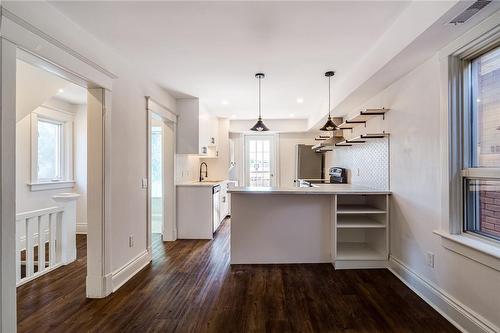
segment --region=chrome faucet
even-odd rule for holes
[[[200,182],[204,180],[204,178],[209,177],[208,176],[208,165],[204,162],[203,161],[200,165],[200,169],[199,180]],[[205,175],[203,178],[202,172],[203,174],[203,165],[205,165]]]

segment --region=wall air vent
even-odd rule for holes
[[[467,21],[474,15],[490,3],[493,1],[489,0],[479,0],[477,1],[476,1],[464,11],[457,16],[452,20],[448,23],[456,25],[464,23]]]

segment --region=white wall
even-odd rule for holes
[[[366,129],[361,127],[352,133],[345,131],[346,136],[356,136],[363,132],[377,132],[386,129],[390,134],[390,170],[392,195],[391,202],[391,255],[421,278],[500,328],[500,311],[500,272],[450,251],[442,247],[440,237],[433,234],[433,230],[440,229],[441,209],[442,196],[449,190],[441,185],[441,168],[440,129],[444,127],[440,125],[440,65],[437,54],[430,59],[363,104],[359,108],[384,106],[392,109],[386,115],[386,120],[379,119],[369,120]],[[435,268],[426,265],[426,252],[432,252],[435,256]]]
[[[182,154],[176,154],[176,183],[184,183],[193,181],[197,181],[199,176],[200,157],[198,155]]]

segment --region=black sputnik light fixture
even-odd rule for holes
[[[263,123],[261,115],[262,104],[261,93],[261,80],[265,77],[265,73],[256,73],[255,76],[258,80],[259,84],[258,85],[258,98],[259,102],[258,106],[259,114],[256,124],[249,130],[261,132],[264,131],[269,131],[269,128]]]
[[[331,77],[333,77],[335,73],[334,71],[328,71],[325,73],[325,77],[328,77],[329,82],[328,87],[329,92],[328,93],[329,98],[328,101],[328,117],[327,121],[324,126],[319,130],[324,131],[333,131],[337,129],[337,127],[334,123],[331,118]]]

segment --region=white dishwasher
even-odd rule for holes
[[[221,188],[220,185],[217,185],[212,187],[212,203],[213,211],[212,216],[213,232],[215,232],[218,228],[221,222],[220,215],[220,192]]]

